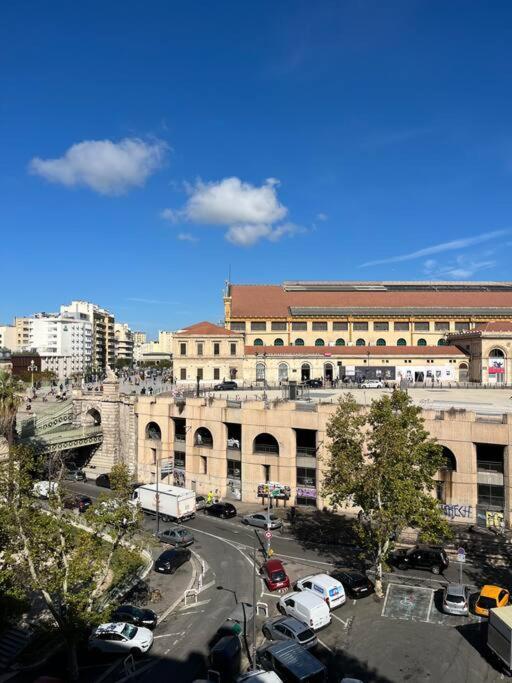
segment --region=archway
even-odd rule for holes
[[[469,379],[469,371],[468,364],[464,362],[460,363],[458,368],[459,374],[459,382],[467,382]]]
[[[452,486],[453,472],[457,472],[457,464],[455,456],[451,450],[447,446],[442,446],[442,455],[444,459],[444,463],[439,470],[439,477],[436,481],[436,496],[440,502],[445,503],[452,500]]]
[[[279,455],[279,445],[277,439],[273,435],[266,433],[262,433],[257,435],[253,443],[253,453],[267,453],[272,454]]]
[[[213,438],[210,430],[205,427],[200,427],[195,431],[194,440],[194,444],[198,446],[212,448],[213,446]]]
[[[278,367],[278,381],[279,383],[288,381],[288,365],[285,363],[280,363]]]
[[[488,369],[489,381],[496,383],[503,383],[506,381],[505,376],[506,354],[501,348],[494,348],[489,353]]]
[[[95,408],[91,408],[86,412],[84,423],[88,426],[97,426],[101,425],[101,415],[99,411]]]
[[[325,363],[324,366],[324,380],[330,382],[332,382],[334,374],[333,367],[334,366],[330,363]]]
[[[146,439],[148,439],[157,441],[161,441],[161,429],[159,425],[155,422],[149,422],[146,427],[145,432]]]
[[[307,363],[303,363],[301,367],[301,381],[303,382],[308,381],[311,377],[311,366]]]

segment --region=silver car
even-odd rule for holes
[[[245,515],[241,520],[243,524],[249,525],[261,528],[266,529],[274,530],[282,527],[282,521],[275,515],[271,514],[269,522],[266,513],[252,513],[254,514]]]
[[[186,529],[180,527],[176,527],[161,531],[158,535],[158,539],[162,542],[166,543],[175,547],[185,547],[194,543],[194,536]]]
[[[263,634],[267,640],[293,640],[299,644],[307,648],[313,648],[317,643],[317,638],[313,630],[303,622],[293,617],[287,616],[282,616],[268,620],[263,624],[262,629]]]
[[[469,614],[469,601],[470,591],[468,587],[462,584],[450,584],[444,588],[443,597],[443,611],[449,615],[465,616]]]

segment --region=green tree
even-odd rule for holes
[[[327,435],[330,441],[323,486],[323,495],[327,496],[335,507],[354,507],[360,509],[355,527],[366,554],[376,569],[376,594],[382,597],[382,569],[396,540],[404,529],[411,526],[419,529],[423,540],[433,542],[450,535],[448,524],[442,515],[437,501],[431,494],[435,484],[432,476],[443,466],[442,448],[425,431],[420,408],[413,405],[409,395],[396,389],[392,394],[373,401],[369,410],[360,406],[351,394],[340,400],[338,408],[327,426]]]
[[[60,475],[53,479],[47,509],[36,505],[32,494],[34,473],[40,467],[30,448],[15,445],[12,450],[12,459],[15,464],[14,495],[11,504],[7,506],[4,490],[9,487],[9,475],[0,467],[0,517],[2,524],[4,553],[0,567],[0,584],[14,576],[30,595],[37,594],[42,598],[66,646],[69,681],[78,680],[77,645],[92,626],[100,622],[104,616],[101,607],[100,598],[111,583],[116,554],[122,544],[132,540],[139,527],[140,517],[139,510],[130,504],[130,478],[126,465],[115,465],[112,472],[113,497],[99,499],[79,521],[87,525],[87,530],[77,526],[75,516],[64,508],[62,480],[64,461],[60,462]]]
[[[3,436],[7,441],[9,446],[13,445],[15,438],[16,417],[18,409],[21,404],[24,391],[24,384],[7,372],[0,372],[0,436]]]
[[[117,358],[115,361],[115,368],[119,370],[120,370],[127,367],[132,367],[133,364],[133,360],[128,358]]]

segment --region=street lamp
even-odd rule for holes
[[[33,392],[34,384],[34,380],[33,375],[36,370],[37,372],[37,367],[33,360],[31,360],[31,362],[27,369],[30,373],[31,371],[31,386]]]

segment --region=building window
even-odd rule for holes
[[[260,338],[256,338],[254,341],[254,346],[263,346],[263,340]]]
[[[430,327],[430,323],[428,322],[415,322],[414,325],[414,330],[417,331],[429,331]]]
[[[203,356],[203,343],[198,343],[197,346],[197,355],[199,356]]]
[[[198,381],[203,380],[203,368],[197,368],[197,373],[196,377]]]
[[[213,348],[214,351],[214,355],[220,355],[220,343],[214,343]]]
[[[187,347],[186,343],[180,343],[180,355],[185,356],[187,355]]]
[[[408,331],[409,329],[409,322],[397,321],[395,322],[394,323],[394,330],[397,331]]]
[[[205,456],[200,456],[199,460],[200,464],[200,474],[207,474],[207,468],[208,470],[207,461],[207,457]]]
[[[374,331],[388,331],[389,329],[389,322],[385,322],[379,321],[378,322],[374,322],[373,327]]]
[[[241,462],[227,459],[227,477],[231,479],[241,479]]]
[[[271,330],[274,331],[286,331],[287,327],[287,326],[286,322],[276,321],[272,321],[271,324]]]
[[[345,346],[345,340],[341,338],[337,338],[335,344],[337,346]]]
[[[264,465],[262,466],[263,472],[263,482],[267,482],[271,481],[271,466],[269,465]]]
[[[406,346],[407,344],[406,340],[403,338],[399,338],[397,341],[397,346]]]
[[[386,346],[386,341],[382,338],[378,338],[376,344],[378,346]]]
[[[187,373],[186,368],[181,368],[180,371],[180,379],[182,380],[186,380],[187,378]]]
[[[151,449],[152,464],[155,465],[156,465],[157,459],[157,452],[156,448],[151,448],[150,451]]]
[[[219,380],[220,378],[220,368],[214,368],[213,371],[213,379],[215,380]]]
[[[435,322],[435,330],[438,331],[446,331],[450,329],[450,325],[449,321],[437,321],[439,322]]]
[[[297,467],[297,485],[301,486],[314,487],[316,486],[316,468],[305,468]]]
[[[357,331],[367,331],[368,329],[368,322],[354,322],[353,325],[353,329]]]
[[[261,381],[265,380],[265,364],[263,363],[257,363],[256,366],[256,379],[257,381]]]
[[[276,338],[274,341],[274,346],[283,346],[284,344],[283,339],[279,338]]]
[[[231,343],[230,346],[230,355],[235,356],[236,354],[236,343]]]
[[[298,321],[296,322],[292,322],[292,330],[295,331],[307,331],[307,322]]]
[[[462,331],[466,331],[470,329],[470,325],[469,321],[467,322],[455,322],[454,329],[455,327],[455,331],[462,332]]]
[[[314,321],[312,324],[312,330],[315,331],[325,331],[328,329],[326,321]]]
[[[348,329],[348,322],[337,321],[333,321],[333,330],[336,331],[347,331]]]
[[[174,454],[174,464],[175,468],[185,468],[186,456],[184,452],[179,451],[175,451]]]
[[[233,331],[245,331],[246,327],[246,323],[244,322],[231,322],[230,325],[230,329]]]
[[[280,382],[284,382],[288,381],[288,365],[285,363],[280,363],[278,367],[278,381]]]
[[[356,341],[356,346],[365,346],[365,340],[361,338],[358,338]]]
[[[301,338],[299,338],[295,340],[295,346],[304,346],[304,340]]]
[[[324,346],[325,344],[324,340],[320,338],[319,338],[315,340],[315,346]]]
[[[438,346],[442,346],[447,345],[447,341],[444,339],[439,339],[437,343]]]
[[[251,321],[251,331],[266,331],[266,322],[257,321],[253,321],[252,323]]]
[[[417,345],[420,346],[426,346],[427,344],[426,340],[422,338],[420,338],[419,340],[418,338]]]

